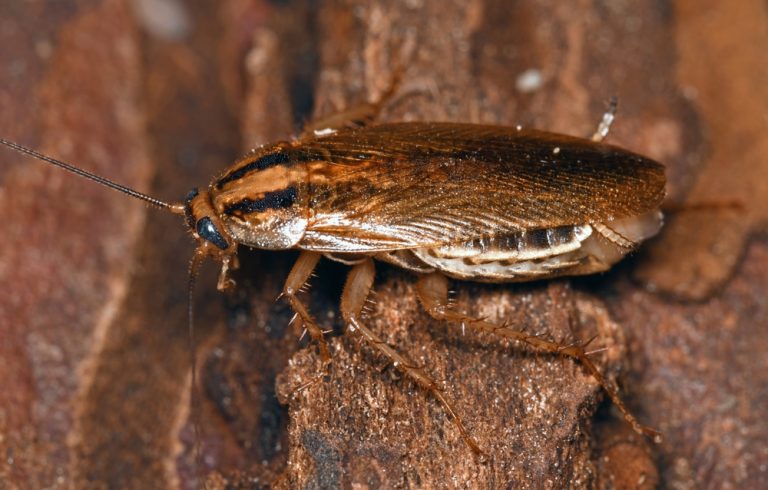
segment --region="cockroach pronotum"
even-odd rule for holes
[[[494,283],[536,280],[605,271],[662,226],[661,202],[665,194],[664,166],[650,159],[604,143],[614,114],[614,102],[591,140],[523,128],[473,124],[421,122],[366,124],[368,118],[337,115],[314,123],[297,139],[261,146],[235,162],[205,189],[193,189],[182,202],[168,203],[7,140],[0,140],[3,145],[184,217],[197,245],[190,267],[192,282],[202,260],[208,256],[222,263],[217,286],[221,291],[234,285],[227,273],[237,267],[238,245],[269,250],[299,249],[301,253],[281,291],[315,344],[326,369],[331,359],[323,332],[297,294],[322,256],[352,266],[339,305],[348,330],[358,335],[396,367],[438,399],[473,452],[482,453],[451,404],[425,370],[415,366],[366,326],[360,315],[374,281],[374,258],[418,274],[416,294],[431,317],[525,343],[536,350],[576,358],[592,374],[635,430],[658,439],[660,434],[638,422],[586,354],[585,343],[568,345],[460,313],[448,301],[448,278]],[[382,105],[373,104],[370,116]]]

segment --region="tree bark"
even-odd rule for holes
[[[659,239],[603,276],[515,285],[454,284],[456,303],[464,311],[558,338],[587,339],[597,334],[595,361],[602,372],[621,381],[622,395],[642,422],[661,430],[666,441],[658,446],[630,432],[581,365],[430,319],[416,301],[413,275],[380,263],[367,322],[385,340],[436,378],[489,459],[477,461],[438,402],[343,330],[337,305],[347,267],[323,261],[306,297],[321,324],[337,330],[329,339],[333,360],[329,378],[294,393],[321,368],[315,348],[304,340],[288,306],[275,300],[296,254],[242,250],[237,290],[223,297],[215,291],[215,267],[205,268],[195,298],[199,388],[190,393],[190,353],[186,331],[186,265],[193,248],[177,219],[3,150],[0,156],[0,204],[6,211],[0,270],[0,373],[5,381],[0,410],[0,479],[18,487],[192,488],[204,481],[211,487],[606,487],[765,487],[767,375],[766,349],[768,243],[764,240],[766,188],[767,18],[761,2],[589,2],[474,0],[185,2],[183,11],[143,10],[127,0],[93,0],[37,11],[34,4],[0,6],[0,137],[15,139],[166,200],[180,200],[191,187],[203,186],[247,148],[296,135],[307,120],[378,98],[399,68],[403,83],[379,120],[444,120],[528,126],[579,136],[591,135],[611,96],[619,96],[619,114],[608,141],[667,164],[669,202],[676,207]]]

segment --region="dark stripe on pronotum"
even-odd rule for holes
[[[249,199],[243,199],[235,203],[228,206],[224,209],[224,214],[231,215],[237,213],[246,214],[256,212],[261,212],[270,209],[286,208],[292,206],[297,197],[297,192],[296,187],[289,187],[279,191],[265,193],[262,198],[253,200]]]
[[[257,171],[264,170],[271,167],[289,162],[290,158],[287,154],[280,152],[274,152],[262,156],[250,163],[226,175],[216,182],[216,187],[220,188],[228,183],[242,178],[252,171]]]

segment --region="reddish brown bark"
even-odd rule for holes
[[[189,416],[189,352],[186,335],[186,265],[192,246],[178,219],[8,152],[0,153],[0,203],[5,211],[0,274],[0,374],[5,381],[0,403],[0,479],[18,487],[190,487],[204,477],[212,486],[402,486],[541,487],[765,486],[768,432],[760,417],[766,404],[767,244],[756,231],[764,230],[766,111],[765,6],[751,0],[727,7],[716,2],[580,2],[534,1],[273,2],[250,0],[187,3],[186,23],[158,14],[136,18],[125,0],[95,0],[50,8],[12,1],[0,7],[0,136],[26,143],[164,199],[180,199],[191,187],[204,185],[245,148],[294,134],[304,120],[378,96],[397,66],[404,66],[404,85],[382,119],[454,120],[526,125],[577,135],[590,135],[610,96],[618,95],[621,109],[609,141],[666,163],[671,203],[741,200],[744,210],[718,209],[679,213],[649,249],[600,277],[513,286],[456,285],[458,305],[467,311],[558,336],[599,334],[598,344],[611,347],[594,359],[609,376],[623,373],[624,395],[643,421],[662,430],[667,442],[653,446],[613,419],[598,387],[579,366],[431,320],[416,303],[410,274],[380,265],[369,325],[443,383],[471,432],[491,455],[489,463],[477,463],[438,403],[350,337],[331,337],[333,365],[329,379],[291,397],[291,389],[316,374],[319,364],[314,349],[299,341],[288,306],[274,301],[295,254],[243,251],[236,292],[223,298],[215,292],[214,268],[206,269],[195,301],[199,347],[200,460],[194,457],[195,436]],[[323,324],[341,327],[336,306],[346,268],[324,262],[312,284],[310,304]],[[581,318],[579,331],[569,332],[568,317]],[[521,85],[526,72],[541,83]]]

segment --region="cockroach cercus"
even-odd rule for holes
[[[181,203],[167,203],[7,140],[0,140],[3,145],[184,217],[197,245],[191,264],[192,280],[202,260],[208,256],[222,263],[217,286],[221,291],[233,285],[227,272],[237,267],[237,246],[274,250],[297,249],[301,252],[281,291],[318,348],[326,369],[331,360],[324,334],[298,295],[322,256],[352,266],[341,297],[340,308],[346,327],[391,361],[395,367],[437,398],[450,415],[462,437],[475,453],[482,453],[448,399],[428,373],[407,360],[366,325],[360,316],[374,280],[374,259],[414,272],[418,277],[416,295],[431,317],[519,341],[537,350],[575,358],[595,377],[635,431],[659,438],[658,433],[640,424],[623,404],[615,387],[607,382],[587,355],[584,343],[564,344],[457,312],[448,300],[448,278],[494,283],[527,281],[605,271],[662,226],[661,202],[665,194],[665,168],[657,162],[603,142],[616,110],[614,102],[591,140],[516,127],[438,122],[365,124],[366,119],[336,116],[314,123],[294,140],[261,146],[235,162],[206,188],[192,190]]]

